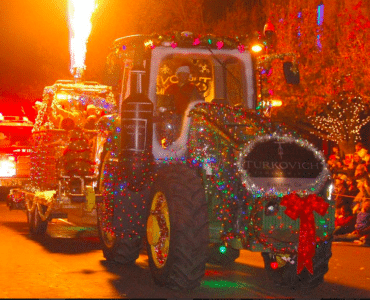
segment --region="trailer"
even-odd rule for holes
[[[46,233],[48,222],[56,218],[61,218],[73,224],[81,226],[96,226],[97,219],[95,203],[102,197],[97,191],[101,161],[102,145],[106,137],[102,135],[98,138],[97,125],[104,120],[106,115],[116,111],[116,104],[110,87],[93,82],[78,82],[66,80],[59,80],[54,85],[45,87],[42,101],[38,107],[38,114],[32,129],[31,153],[29,153],[30,166],[29,171],[29,181],[16,188],[11,189],[8,202],[11,208],[24,209],[27,214],[27,218],[31,235],[40,237]]]

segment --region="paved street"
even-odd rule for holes
[[[292,291],[274,287],[268,279],[263,269],[263,262],[260,254],[242,250],[241,257],[227,269],[208,264],[205,276],[199,289],[189,292],[172,291],[155,285],[152,280],[145,253],[141,254],[135,265],[129,267],[106,262],[103,257],[96,234],[93,230],[82,230],[82,228],[74,228],[60,221],[50,224],[47,238],[37,241],[29,238],[25,212],[19,211],[9,211],[4,202],[0,202],[0,236],[2,243],[0,250],[0,298],[142,298],[264,298],[269,297],[324,298],[370,298],[370,247],[360,247],[350,243],[334,243],[333,254],[324,284],[312,291]]]

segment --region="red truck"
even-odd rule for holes
[[[25,184],[29,180],[30,172],[30,156],[32,152],[30,137],[31,137],[31,131],[33,127],[33,123],[25,116],[9,116],[3,115],[0,111],[0,200],[5,200],[11,188],[19,187]],[[7,203],[11,206],[15,206],[17,203]]]

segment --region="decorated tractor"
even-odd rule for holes
[[[110,87],[100,85],[94,82],[79,82],[60,80],[53,85],[45,88],[42,102],[37,103],[38,114],[32,130],[32,135],[30,159],[30,178],[28,183],[10,191],[9,202],[12,208],[24,209],[27,214],[29,229],[32,236],[41,236],[46,233],[48,222],[55,218],[63,218],[79,226],[91,226],[96,229],[97,220],[95,202],[99,197],[97,190],[99,175],[100,157],[105,137],[99,136],[95,124],[105,118],[104,115],[116,112],[116,104]]]
[[[177,289],[193,289],[200,285],[207,264],[229,264],[239,257],[240,248],[262,253],[267,273],[276,284],[293,288],[310,288],[322,283],[331,255],[331,234],[334,228],[334,211],[331,197],[332,183],[323,155],[312,144],[279,125],[274,124],[257,109],[255,59],[245,46],[229,39],[219,39],[213,36],[193,37],[191,33],[183,33],[175,36],[132,36],[116,39],[107,61],[106,84],[112,86],[119,103],[119,113],[108,116],[99,128],[99,135],[107,137],[103,151],[98,191],[102,196],[97,203],[98,227],[105,259],[126,264],[135,262],[143,243],[146,247],[153,280],[159,285]],[[190,73],[185,84],[195,86],[196,90],[181,91],[181,72]],[[180,98],[183,102],[186,97],[191,98],[183,111],[178,110],[185,103],[176,103]],[[178,84],[177,94],[169,94],[172,84]]]

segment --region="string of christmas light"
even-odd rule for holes
[[[58,114],[52,104],[58,103],[60,97],[68,101],[71,109],[83,112],[88,105],[93,105],[104,114],[110,114],[116,112],[116,102],[110,87],[94,84],[90,85],[66,83],[60,83],[56,82],[53,86],[45,87],[43,96],[43,100],[34,124],[33,133],[45,129],[57,129],[58,127],[53,120]],[[79,122],[76,126],[82,127],[85,122]]]
[[[117,39],[114,43],[113,47],[114,51],[109,54],[107,58],[107,74],[112,77],[112,81],[116,84],[118,80],[122,80],[117,77],[120,71],[121,65],[117,62],[130,55],[132,50],[141,52],[145,49],[150,50],[154,49],[159,46],[171,47],[172,49],[184,47],[195,47],[212,49],[216,50],[229,49],[236,49],[241,53],[243,53],[249,49],[255,39],[256,34],[249,36],[223,37],[210,34],[206,35],[201,35],[189,32],[174,32],[173,34],[165,35],[155,34],[139,36],[136,36],[136,39],[124,38]],[[141,43],[137,42],[141,38]]]
[[[312,124],[330,140],[342,145],[344,141],[353,141],[351,146],[354,146],[355,142],[360,140],[360,131],[361,127],[370,121],[370,116],[363,115],[366,110],[367,112],[367,106],[360,97],[352,97],[352,94],[342,93],[339,98],[333,99],[327,103],[327,109],[321,114],[314,117],[310,117]]]
[[[142,189],[134,191],[129,188],[129,181],[126,180],[131,174],[127,174],[127,172],[122,166],[122,164],[114,163],[108,163],[104,169],[104,179],[102,183],[103,189],[103,203],[99,204],[102,208],[99,216],[102,228],[106,232],[119,238],[127,238],[131,239],[135,237],[143,238],[143,234],[145,231],[145,220],[147,207],[148,195],[151,186],[151,182],[146,182],[146,185]]]
[[[103,189],[103,200],[101,212],[99,218],[103,231],[118,238],[138,238],[142,239],[145,231],[146,215],[150,189],[154,180],[155,175],[152,170],[154,163],[153,159],[149,153],[141,153],[129,158],[125,157],[119,161],[120,133],[120,119],[117,114],[105,118],[99,125],[98,129],[102,132],[106,131],[112,133],[108,136],[105,150],[116,163],[110,162],[109,159],[101,162],[106,163],[104,170],[104,178],[102,183]]]
[[[83,115],[87,105],[92,104],[105,114],[115,112],[117,107],[110,87],[98,85],[94,83],[84,84],[74,84],[69,81],[56,82],[58,83],[44,89],[43,101],[40,106],[33,130],[33,142],[34,150],[31,154],[30,183],[22,187],[22,191],[11,194],[15,201],[24,201],[26,209],[32,214],[38,207],[38,214],[42,221],[46,221],[53,210],[63,208],[63,201],[58,201],[68,194],[82,194],[81,180],[88,185],[92,184],[94,175],[98,176],[99,162],[94,162],[93,151],[96,144],[96,131],[82,129],[84,124],[83,119],[76,124],[76,128],[68,130],[57,129],[53,116],[53,105],[61,99],[68,101],[71,109],[80,110]],[[84,209],[84,203],[74,203],[75,208]]]
[[[220,50],[223,49],[237,49],[241,52],[244,52],[246,48],[248,49],[252,39],[252,37],[245,36],[243,37],[224,37],[216,36],[212,34],[205,35],[201,35],[189,32],[174,32],[173,34],[167,35],[154,34],[143,36],[143,46],[152,49],[160,45],[172,47],[172,48],[194,46],[207,47]],[[119,39],[115,41],[114,46],[117,52],[122,51],[128,50],[136,45],[132,44],[128,44],[126,39]]]

